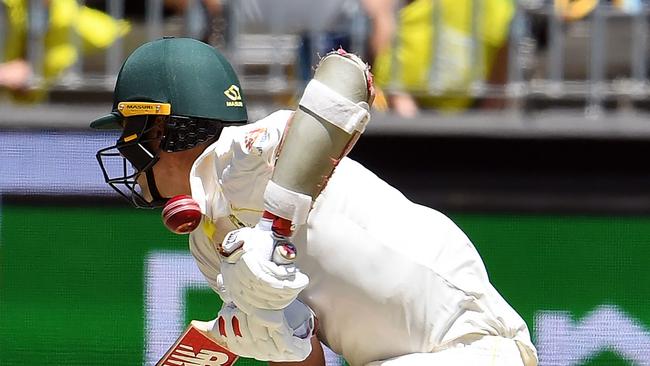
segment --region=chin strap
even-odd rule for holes
[[[151,207],[162,207],[167,201],[167,199],[161,196],[157,188],[154,177],[153,168],[151,168],[146,170],[145,174],[146,174],[147,185],[151,196],[153,201],[146,203]]]

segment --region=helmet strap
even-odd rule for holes
[[[152,207],[158,207],[163,205],[167,200],[166,198],[162,197],[157,188],[153,171],[153,166],[145,171],[148,189],[153,201],[149,202]]]

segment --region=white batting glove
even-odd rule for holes
[[[287,307],[309,283],[308,277],[297,268],[293,263],[296,253],[295,246],[285,238],[276,235],[269,229],[258,226],[254,228],[244,228],[233,231],[227,234],[219,250],[222,257],[221,271],[224,284],[233,302],[241,309],[250,314],[255,309],[278,310]]]
[[[261,361],[290,362],[302,361],[308,357],[311,352],[311,343],[310,339],[314,330],[314,316],[310,309],[300,301],[296,300],[285,309],[271,311],[263,310],[263,316],[257,313],[247,314],[239,309],[232,303],[224,304],[212,326],[211,332],[213,336],[223,341],[231,352],[243,357],[253,358]],[[271,324],[266,322],[270,318],[274,318],[278,321]],[[276,313],[269,317],[268,312]],[[263,322],[261,318],[267,318]]]

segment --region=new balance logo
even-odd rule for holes
[[[163,364],[165,366],[220,366],[227,365],[230,361],[228,356],[226,354],[216,351],[204,349],[195,354],[191,346],[180,344],[177,348]]]
[[[230,366],[234,364],[238,357],[233,353],[217,343],[216,341],[193,326],[191,325],[170,350],[155,366]]]

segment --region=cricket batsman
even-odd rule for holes
[[[115,144],[96,153],[108,184],[138,207],[163,207],[164,224],[176,233],[189,233],[189,247],[202,274],[224,302],[213,321],[195,324],[208,338],[228,350],[213,357],[214,365],[231,365],[231,354],[268,361],[273,365],[325,365],[321,341],[355,366],[472,365],[537,365],[537,355],[524,321],[491,285],[484,264],[470,240],[449,218],[434,210],[412,202],[360,164],[346,157],[370,119],[369,109],[373,99],[372,77],[365,62],[341,49],[323,56],[295,111],[277,111],[259,121],[248,124],[246,100],[237,77],[228,61],[215,48],[191,39],[167,38],[143,44],[126,59],[117,79],[112,113],[92,122],[93,129],[119,128],[123,132]],[[181,365],[193,347],[180,343],[183,348],[162,364]],[[398,159],[421,159],[394,151]]]

